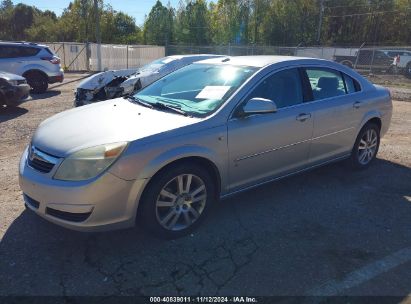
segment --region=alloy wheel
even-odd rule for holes
[[[359,163],[363,165],[367,165],[373,158],[375,155],[377,148],[378,141],[378,137],[377,133],[374,129],[370,128],[363,135],[358,146],[358,159]]]
[[[157,197],[156,206],[156,215],[158,223],[164,228],[168,230],[177,231],[185,229],[189,227],[198,219],[199,219],[205,207],[207,199],[207,191],[204,181],[199,177],[193,174],[182,174],[175,177],[164,186]]]

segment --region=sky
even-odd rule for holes
[[[155,4],[156,0],[116,0],[118,1],[110,0],[104,0],[104,4],[110,4],[113,8],[115,10],[121,11],[135,18],[136,24],[140,26],[144,23],[144,19],[145,15],[148,15],[153,5]],[[70,0],[23,0],[19,1],[13,0],[13,4],[22,3],[29,5],[33,5],[42,10],[46,10],[47,9],[53,11],[58,15],[61,15],[63,9],[68,7]],[[170,1],[171,6],[176,7],[178,6],[179,0],[165,0],[161,2],[165,5]]]

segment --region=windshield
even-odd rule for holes
[[[193,116],[201,117],[206,116],[217,109],[230,97],[232,93],[252,75],[256,69],[252,67],[235,66],[216,64],[192,64],[168,75],[137,93],[133,96],[144,102],[152,104],[161,103],[177,108]]]
[[[171,57],[165,57],[153,61],[148,64],[145,65],[138,70],[141,72],[154,71],[158,70],[163,66],[178,59]]]

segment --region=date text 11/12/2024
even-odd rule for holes
[[[179,296],[175,297],[175,296],[170,297],[165,296],[161,297],[150,297],[150,303],[256,303],[259,301],[255,297],[251,297],[235,296],[231,297],[219,296],[213,296],[209,297],[205,296],[198,296],[194,297],[186,296]]]

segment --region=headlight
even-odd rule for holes
[[[55,179],[76,181],[85,180],[95,177],[109,167],[121,154],[127,145],[126,141],[117,143],[107,144],[81,150],[74,153],[65,159],[57,170],[54,176]]]

